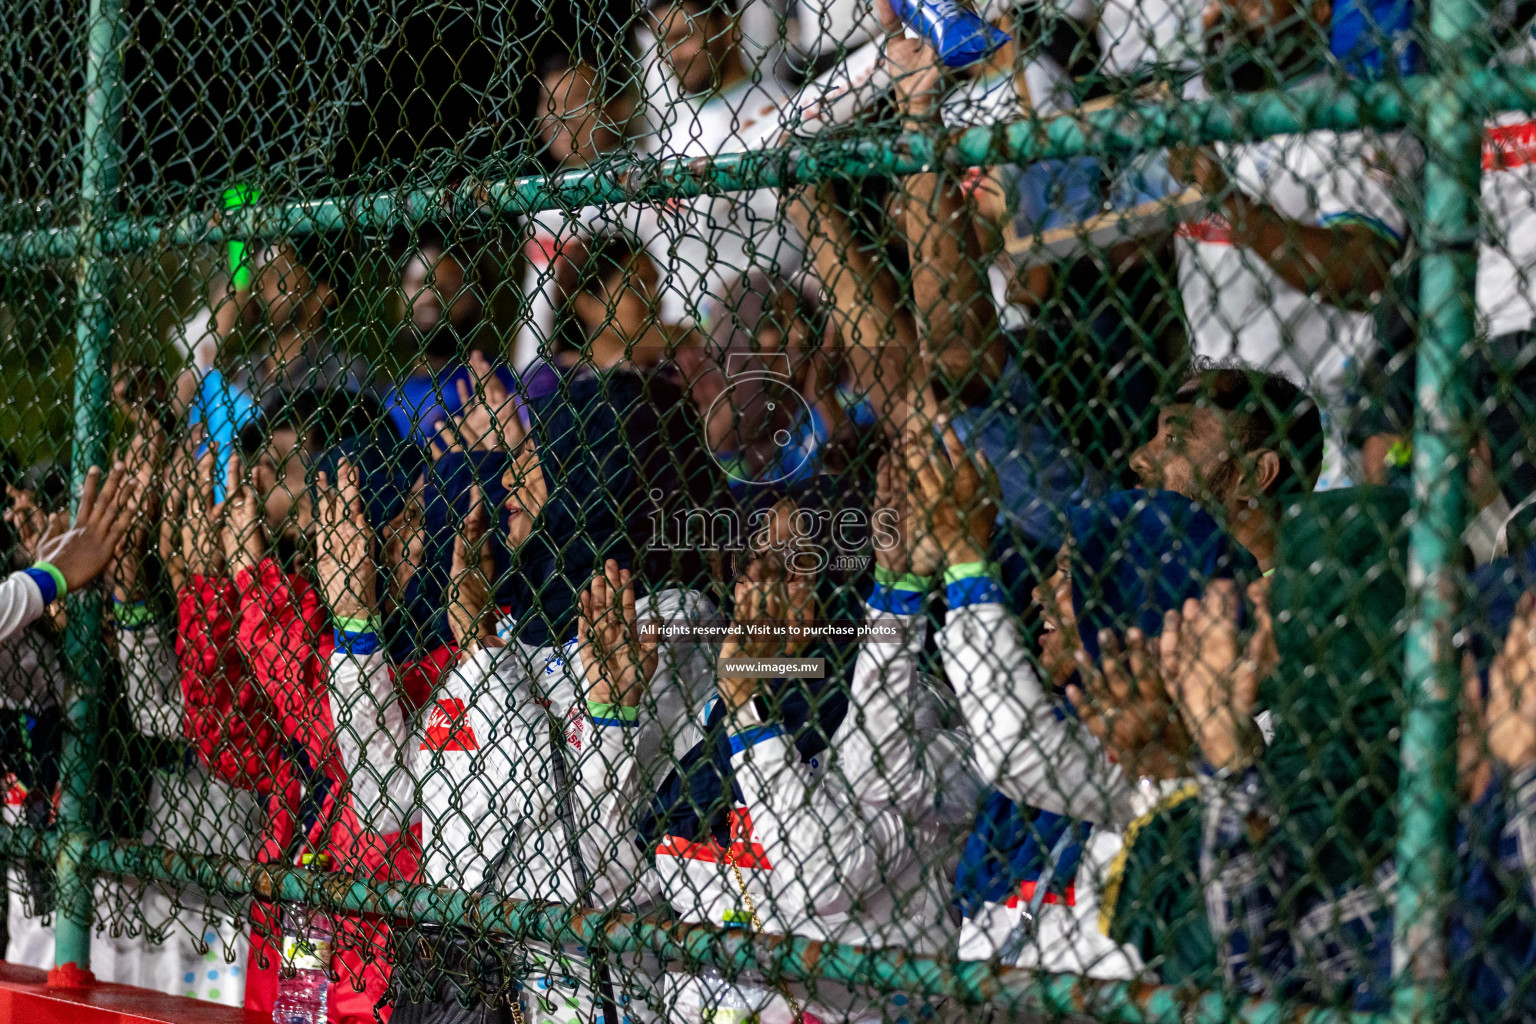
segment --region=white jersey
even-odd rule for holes
[[[945,727],[941,697],[915,669],[924,638],[921,617],[889,615],[906,630],[902,642],[862,643],[855,662],[847,715],[824,753],[803,761],[781,726],[758,719],[752,708],[741,709],[731,723],[732,769],[743,800],[730,811],[729,844],[667,836],[656,850],[656,865],[667,899],[684,920],[869,947],[901,946],[920,954],[945,955],[954,951],[956,935],[947,913],[955,856],[974,811],[981,784],[969,764],[965,732]],[[788,987],[789,996],[823,1020],[845,1022],[928,1018],[936,1007],[907,1005],[916,998],[893,992],[877,999],[825,981]],[[691,1017],[703,996],[698,982],[677,973],[667,978],[680,1012]],[[754,995],[768,1002],[758,1006],[763,1021],[788,1021],[793,1014],[784,994],[759,987]]]
[[[1193,354],[1220,360],[1232,359],[1288,377],[1308,390],[1321,409],[1325,431],[1325,457],[1318,489],[1347,486],[1359,477],[1346,438],[1346,382],[1355,364],[1370,355],[1376,345],[1374,317],[1325,304],[1287,284],[1259,254],[1234,243],[1231,226],[1222,214],[1214,212],[1179,226],[1176,246],[1180,284]],[[1362,224],[1400,242],[1407,234],[1407,221],[1395,197],[1398,189],[1415,175],[1423,156],[1417,142],[1405,136],[1320,131],[1299,135],[1278,136],[1255,143],[1217,147],[1235,187],[1288,218],[1307,225]]]
[[[47,603],[40,584],[27,570],[12,573],[0,582],[0,642],[18,633],[43,614]]]
[[[655,895],[654,878],[642,868],[633,833],[635,801],[699,737],[690,724],[700,716],[712,678],[712,651],[695,643],[666,643],[640,710],[588,704],[580,652],[574,641],[559,647],[533,648],[514,643],[480,650],[445,674],[419,728],[404,716],[381,650],[348,651],[339,646],[331,661],[330,703],[340,752],[363,823],[386,841],[420,818],[423,872],[429,884],[520,898],[644,911]],[[543,969],[524,981],[524,1015],[533,1023],[600,1020],[596,991],[583,950],[530,943],[530,955]],[[646,619],[713,618],[714,607],[698,593],[670,590],[642,599],[641,616]],[[616,997],[634,1021],[664,1016],[646,1012],[655,977],[626,980],[643,966],[610,963]],[[579,859],[588,887],[577,888],[575,858]],[[498,632],[509,633],[514,623],[504,620]],[[651,727],[638,728],[642,710]]]
[[[1479,253],[1476,289],[1477,309],[1487,338],[1530,329],[1536,320],[1536,290],[1531,277],[1536,274],[1536,118],[1527,113],[1509,112],[1494,117],[1486,123],[1482,157],[1481,199],[1484,216],[1484,238]],[[1528,37],[1512,52],[1500,56],[1503,64],[1528,65],[1536,58],[1536,40]]]
[[[759,189],[751,191],[668,200],[657,204],[658,243],[652,250],[662,270],[662,313],[678,322],[690,319],[703,323],[712,303],[725,301],[730,284],[751,269],[772,277],[787,277],[799,267],[804,244],[781,211],[776,189]],[[663,96],[651,121],[658,127],[654,155],[662,160],[710,158],[774,145],[787,97],[771,82],[745,82],[707,99]]]
[[[92,945],[92,969],[101,980],[233,1006],[243,1006],[250,936],[239,924],[239,909],[224,896],[162,882],[127,879],[96,882],[104,900],[131,901],[146,927],[134,933],[97,935]],[[264,812],[253,795],[211,775],[190,748],[181,760],[150,769],[144,844],[167,847],[185,846],[190,838],[209,854],[250,861],[264,826]],[[183,734],[183,703],[175,648],[156,623],[134,628],[118,627],[117,644],[135,727],[143,735],[164,740],[179,740]]]
[[[1122,845],[1121,831],[1143,807],[1137,792],[1077,720],[1063,718],[1029,662],[1014,618],[993,589],[950,586],[948,618],[937,638],[947,677],[956,685],[959,701],[973,741],[972,754],[982,778],[1015,803],[1094,824],[1074,878],[1054,880],[1049,895],[1043,894],[1031,932],[1014,935],[1035,892],[1029,880],[1005,900],[985,904],[962,924],[960,955],[966,959],[991,959],[1013,938],[1022,942],[1012,961],[1018,965],[1106,978],[1132,978],[1141,967],[1137,953],[1110,940],[1097,927],[1099,899],[1110,863]]]
[[[1103,0],[1096,30],[1103,58],[1102,67],[1107,74],[1127,77],[1152,66],[1179,68],[1199,65],[1203,54],[1203,32],[1199,21],[1205,0]]]

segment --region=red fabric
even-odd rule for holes
[[[414,712],[427,704],[445,672],[455,661],[458,653],[455,645],[444,645],[429,652],[418,659],[401,666],[397,678],[398,687],[406,699],[408,709]]]
[[[249,673],[234,638],[235,613],[238,606],[235,588],[228,580],[194,576],[179,594],[177,650],[185,710],[184,733],[210,771],[233,786],[256,793],[267,808],[267,831],[256,853],[257,860],[272,861],[291,845],[297,823],[299,787],[297,775],[284,753],[271,707]]]
[[[420,876],[420,831],[382,837],[363,826],[347,794],[345,773],[338,759],[328,686],[329,661],[335,647],[329,613],[316,589],[301,576],[285,573],[272,559],[263,560],[255,569],[237,575],[239,606],[238,643],[262,693],[274,710],[283,735],[304,749],[315,772],[324,772],[333,783],[309,838],[310,847],[329,853],[334,870],[385,880],[417,880]],[[328,996],[330,1020],[342,1024],[370,1024],[388,983],[389,930],[386,923],[364,914],[339,921],[332,964],[337,978]],[[452,656],[452,651],[437,651],[404,669],[397,680],[409,703],[423,704]],[[254,935],[247,983],[247,1008],[269,1009],[276,992],[277,956],[268,955],[269,967],[260,968]],[[253,990],[266,1005],[252,1002]]]

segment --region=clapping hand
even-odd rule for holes
[[[141,574],[149,543],[149,521],[160,509],[156,485],[164,446],[164,433],[153,418],[147,417],[139,425],[139,430],[130,443],[125,460],[125,470],[138,496],[138,512],[113,554],[113,559],[108,571],[116,599],[122,603],[140,598]]]
[[[222,512],[223,525],[221,537],[228,572],[233,576],[243,571],[253,572],[266,554],[267,544],[260,500],[247,480],[243,479],[239,455],[232,452],[226,462],[225,500]]]
[[[592,703],[636,706],[655,670],[658,659],[657,641],[642,642],[638,636],[635,590],[630,571],[610,559],[580,595],[577,636],[588,687],[587,699]]]
[[[908,523],[908,529],[925,533],[950,565],[986,560],[997,509],[991,495],[994,485],[983,455],[972,456],[966,452],[952,425],[944,425],[941,448],[936,448],[927,437],[909,436],[901,446],[920,501],[916,521]]]
[[[512,451],[521,443],[525,432],[517,411],[517,403],[484,355],[477,351],[470,354],[469,367],[474,384],[461,380],[456,383],[461,412],[447,420],[434,423],[438,436],[431,447],[434,458],[450,450]]]
[[[319,497],[317,512],[319,532],[316,545],[316,572],[333,619],[365,620],[373,615],[377,606],[373,532],[366,520],[357,469],[345,458],[337,463],[337,478],[333,488],[326,472],[318,475]]]
[[[944,551],[932,533],[916,514],[911,491],[908,487],[909,473],[904,451],[899,449],[882,457],[878,465],[876,513],[898,538],[895,545],[875,544],[875,560],[882,569],[897,575],[909,574],[924,578],[932,577],[943,565]]]
[[[461,651],[467,654],[482,646],[498,646],[499,642],[495,636],[495,606],[491,598],[495,572],[493,552],[488,538],[489,517],[481,488],[476,484],[471,487],[469,509],[455,538],[450,581],[446,596],[449,626]]]
[[[1208,765],[1218,769],[1242,769],[1250,762],[1254,749],[1252,714],[1260,681],[1273,669],[1276,659],[1272,620],[1267,607],[1267,588],[1256,583],[1247,591],[1255,609],[1256,626],[1246,645],[1241,642],[1238,623],[1239,603],[1236,584],[1229,580],[1212,580],[1201,599],[1188,599],[1181,612],[1168,611],[1159,643],[1159,660],[1168,694]]]
[[[786,572],[780,560],[769,553],[755,559],[744,578],[735,584],[734,624],[739,627],[751,623],[782,628],[797,627],[796,631],[787,634],[749,635],[742,631],[734,631],[723,643],[720,651],[719,690],[726,707],[733,712],[745,706],[756,693],[756,677],[731,675],[724,664],[728,660],[742,658],[796,657],[808,642],[808,628],[815,619],[815,583]]]
[[[1484,712],[1484,729],[1489,754],[1496,760],[1512,769],[1518,770],[1536,762],[1536,591],[1521,597],[1502,648],[1493,660],[1489,673],[1488,696]]]
[[[1067,694],[1083,723],[1100,742],[1108,755],[1132,777],[1175,778],[1187,774],[1190,739],[1168,697],[1160,670],[1157,643],[1132,626],[1122,645],[1110,630],[1099,631],[1100,659],[1096,664],[1082,648],[1076,652],[1079,684],[1067,686]]]

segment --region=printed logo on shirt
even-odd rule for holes
[[[440,698],[428,716],[424,738],[420,750],[465,751],[478,750],[478,741],[467,721],[467,714],[464,702],[455,698]]]
[[[692,841],[676,836],[667,836],[657,848],[656,855],[713,863],[733,863],[742,868],[772,870],[765,851],[753,830],[750,814],[746,807],[738,807],[731,811],[729,817],[729,833],[732,838],[728,849],[723,848],[709,835],[702,841]]]
[[[1233,245],[1231,225],[1225,217],[1214,214],[1197,221],[1188,221],[1181,223],[1177,229],[1177,236],[1205,244],[1226,245]]]
[[[1482,151],[1482,169],[1486,171],[1509,170],[1536,163],[1536,120],[1489,128],[1485,132]]]

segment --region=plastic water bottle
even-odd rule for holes
[[[329,921],[324,914],[300,905],[285,905],[282,914],[282,958],[273,1015],[274,1024],[326,1024],[328,980],[332,949],[332,935]],[[308,866],[323,866],[325,858],[305,854],[300,862]]]
[[[718,967],[708,966],[703,969],[699,976],[702,984],[701,1001],[701,1024],[757,1024],[759,1019],[755,1008],[748,1000],[748,994],[728,979]]]

